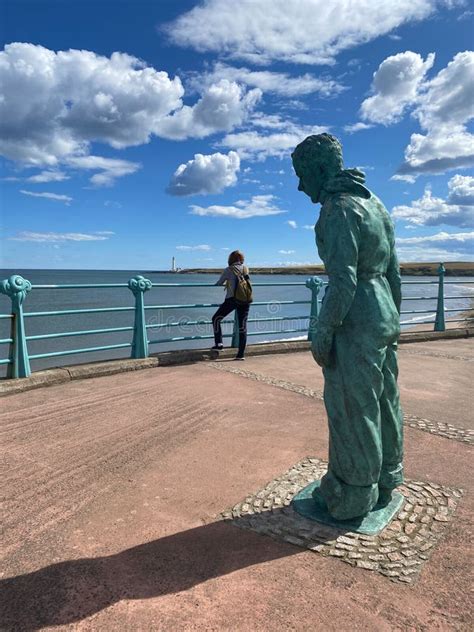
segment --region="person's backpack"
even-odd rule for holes
[[[237,267],[232,267],[232,271],[233,271],[237,278],[236,285],[234,292],[234,298],[236,303],[240,305],[246,305],[250,304],[253,300],[253,292],[252,287],[248,273],[245,272],[246,270],[245,266],[242,273]]]

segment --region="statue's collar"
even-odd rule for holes
[[[371,197],[371,193],[364,184],[365,182],[365,174],[361,171],[357,169],[345,169],[337,172],[330,177],[324,185],[319,197],[320,204],[323,204],[330,195],[341,193],[346,193],[367,199]]]

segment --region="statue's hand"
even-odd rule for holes
[[[323,327],[318,327],[316,332],[312,341],[311,349],[313,357],[319,366],[326,368],[330,367],[331,363],[331,352],[333,341],[333,331]]]

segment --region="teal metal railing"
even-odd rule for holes
[[[21,378],[31,375],[30,362],[41,359],[130,348],[131,358],[146,358],[149,354],[150,346],[187,341],[213,339],[212,332],[208,333],[149,339],[148,332],[184,326],[210,328],[212,321],[204,319],[182,319],[170,322],[147,323],[146,316],[148,311],[199,309],[219,307],[220,303],[165,304],[145,305],[145,294],[151,290],[161,288],[208,288],[216,286],[210,283],[154,283],[139,274],[125,283],[34,285],[19,275],[13,275],[0,283],[0,293],[11,298],[11,314],[0,314],[0,319],[9,319],[11,324],[11,335],[0,340],[0,345],[9,345],[8,357],[0,358],[0,365],[7,365],[7,377]],[[135,306],[77,308],[56,310],[24,312],[23,307],[29,293],[44,290],[77,290],[93,288],[103,290],[114,288],[128,288],[133,294]],[[316,330],[320,303],[320,291],[327,284],[317,277],[312,277],[305,281],[294,281],[253,283],[254,287],[305,287],[311,292],[307,300],[255,301],[252,306],[269,306],[273,304],[280,306],[309,305],[309,314],[271,316],[260,318],[249,318],[248,323],[270,323],[282,325],[289,321],[308,321],[307,326],[264,330],[248,331],[249,336],[258,335],[263,336],[306,332],[309,341]],[[30,335],[26,333],[25,320],[31,318],[67,317],[73,315],[106,314],[116,314],[122,312],[134,312],[134,325],[83,329],[76,331],[60,331]],[[45,351],[32,354],[28,352],[28,343],[38,341],[82,336],[114,334],[120,332],[131,332],[131,341],[55,351]],[[438,285],[438,296],[404,296],[404,301],[437,300],[434,331],[445,331],[445,314],[460,312],[460,308],[445,308],[444,300],[463,299],[468,296],[445,296],[444,285],[457,282],[444,281],[445,269],[441,263],[438,270],[438,279],[406,282],[401,285]],[[231,347],[238,347],[238,324],[235,316],[232,333],[224,333],[224,337],[231,337]],[[432,309],[402,310],[401,316],[433,313]],[[450,322],[461,322],[473,320],[472,318],[451,319]],[[420,320],[417,324],[432,324],[432,320]],[[463,284],[473,284],[474,281],[463,281]]]

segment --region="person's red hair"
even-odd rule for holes
[[[238,250],[235,250],[229,254],[228,261],[228,265],[230,266],[236,263],[243,263],[244,261],[244,256],[242,252]]]

